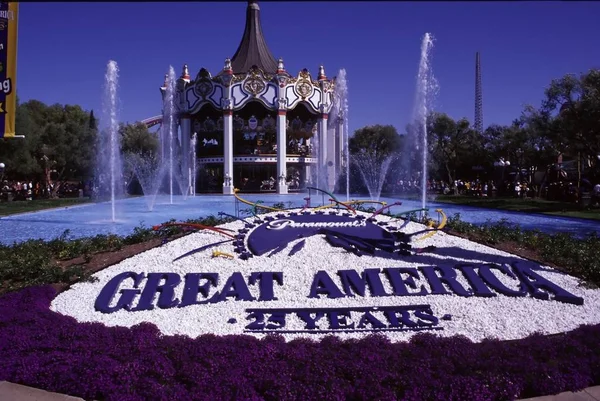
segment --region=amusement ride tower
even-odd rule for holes
[[[475,80],[475,106],[474,125],[475,129],[479,134],[483,133],[483,114],[481,78],[481,70],[480,53],[476,52]]]

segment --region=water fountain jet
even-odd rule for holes
[[[342,136],[344,144],[345,169],[346,183],[346,201],[350,201],[350,184],[349,167],[350,163],[349,146],[348,115],[348,89],[345,69],[340,69],[336,81],[335,87],[338,117],[342,119],[340,136]]]
[[[157,196],[163,179],[166,172],[166,165],[160,161],[159,156],[138,154],[135,153],[127,155],[126,159],[129,165],[132,169],[142,189],[144,198],[146,201],[148,211],[153,211]]]
[[[427,184],[428,142],[427,119],[432,107],[433,100],[438,90],[438,85],[433,73],[431,66],[431,53],[433,46],[434,38],[430,33],[426,33],[422,39],[420,59],[417,80],[413,113],[413,120],[415,123],[415,129],[413,135],[413,144],[417,150],[421,152],[421,207],[425,209],[427,198]]]
[[[174,168],[174,145],[175,137],[174,133],[175,123],[174,119],[176,112],[174,102],[175,85],[176,77],[174,68],[170,65],[165,84],[165,91],[163,101],[163,122],[162,129],[167,131],[165,136],[163,131],[162,139],[168,141],[168,158],[163,154],[162,160],[168,159],[168,171],[170,204],[173,204]]]
[[[116,223],[116,201],[118,196],[123,194],[123,182],[122,161],[119,137],[118,104],[118,85],[119,71],[117,61],[110,60],[107,65],[105,76],[105,80],[103,102],[103,115],[101,120],[102,126],[99,137],[99,157],[96,164],[96,169],[97,177],[100,177],[98,184],[99,193],[103,195],[110,195],[111,209],[111,221]],[[106,171],[108,166],[108,178]]]
[[[363,149],[358,153],[353,155],[353,162],[358,168],[366,185],[371,199],[379,200],[389,167],[395,156],[393,155],[389,155],[385,156],[378,153],[376,149]]]

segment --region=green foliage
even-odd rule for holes
[[[460,176],[463,177],[470,171],[473,166],[480,165],[485,163],[485,158],[483,154],[483,145],[481,136],[471,127],[469,121],[466,119],[455,121],[447,115],[442,113],[432,113],[428,118],[427,124],[429,146],[430,146],[431,159],[437,161],[434,170],[437,170],[437,176],[445,178],[448,182],[452,182]]]
[[[465,235],[472,240],[492,245],[507,242],[512,242],[523,248],[537,252],[543,262],[551,263],[559,267],[569,274],[580,278],[595,285],[600,285],[600,237],[594,233],[583,239],[574,238],[570,233],[561,233],[552,235],[543,233],[538,230],[522,230],[518,225],[510,224],[505,219],[495,223],[489,222],[481,226],[477,226],[460,220],[460,215],[456,214],[448,219],[447,227],[456,232]]]
[[[36,100],[31,100],[18,105],[16,113],[16,130],[18,135],[25,135],[24,139],[5,141],[0,148],[0,158],[6,165],[5,176],[10,179],[23,179],[42,178],[45,168],[56,171],[56,180],[76,180],[81,179],[91,174],[93,166],[97,133],[95,119],[91,113],[89,114],[79,106],[73,105],[61,105],[57,104],[50,106]]]
[[[119,128],[119,133],[121,137],[121,148],[123,153],[130,153],[139,155],[143,157],[151,157],[156,155],[159,144],[157,136],[149,132],[145,124],[139,122],[132,124],[121,124]]]
[[[393,125],[374,125],[361,128],[355,131],[353,136],[349,140],[349,152],[354,155],[362,152],[366,152],[370,154],[374,154],[383,159],[392,154],[397,152],[401,149],[402,139]]]
[[[91,276],[84,268],[83,263],[89,262],[94,254],[105,252],[112,252],[120,250],[125,246],[146,242],[155,239],[167,239],[181,235],[186,232],[185,228],[173,226],[156,231],[141,225],[135,228],[130,235],[122,237],[114,235],[98,235],[93,237],[70,239],[70,233],[68,229],[59,237],[51,241],[31,240],[9,246],[0,245],[0,293],[11,291],[29,286],[56,283],[70,283],[83,280],[90,280]],[[205,218],[196,220],[188,220],[187,223],[196,223],[208,226],[214,226],[226,223],[232,220],[210,216]],[[80,257],[84,257],[82,263],[63,267],[65,262]]]

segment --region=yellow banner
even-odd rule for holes
[[[0,3],[0,111],[0,137],[15,137],[16,92],[16,77],[18,21],[18,2],[6,2],[4,1]]]

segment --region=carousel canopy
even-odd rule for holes
[[[232,68],[234,73],[247,73],[252,66],[256,66],[265,72],[271,73],[275,73],[277,69],[277,62],[273,56],[266,43],[262,30],[260,18],[260,9],[257,1],[253,0],[249,0],[246,13],[246,20],[244,33],[240,44],[231,61]]]

